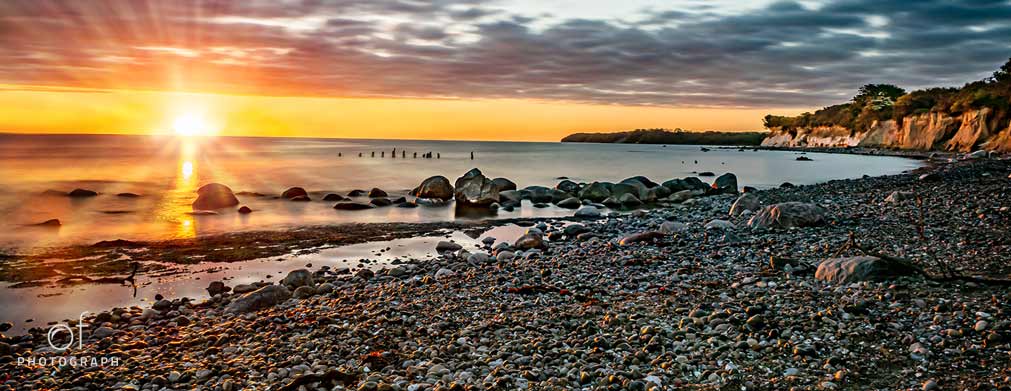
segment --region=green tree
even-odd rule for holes
[[[1000,83],[1007,82],[1011,82],[1011,58],[1009,58],[1007,62],[1001,66],[998,70],[993,73],[993,77],[996,82]]]
[[[853,98],[853,102],[860,108],[867,105],[884,106],[888,106],[901,96],[905,94],[905,90],[894,85],[888,84],[866,84],[860,88],[857,95]]]

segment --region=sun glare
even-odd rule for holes
[[[207,135],[209,132],[209,128],[203,119],[198,116],[190,114],[178,116],[173,122],[173,129],[175,133],[180,136],[198,136]]]

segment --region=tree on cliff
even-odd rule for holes
[[[904,89],[891,84],[866,84],[860,88],[857,95],[853,98],[853,102],[859,107],[872,106],[878,107],[885,106],[890,106],[897,99],[906,93]]]
[[[999,83],[1011,82],[1011,58],[1009,58],[1007,62],[1004,64],[997,70],[993,74],[993,80]]]

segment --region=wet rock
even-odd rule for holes
[[[375,198],[370,200],[370,204],[374,205],[377,207],[382,207],[389,206],[393,204],[393,202],[387,198]]]
[[[941,178],[939,174],[935,173],[926,173],[918,177],[919,180],[923,182],[936,182],[941,180]]]
[[[238,213],[243,214],[249,214],[253,212],[248,206],[241,206],[237,211]]]
[[[496,178],[492,179],[492,186],[496,188],[497,191],[502,192],[502,191],[517,190],[517,185],[509,179],[499,177],[501,178]]]
[[[9,331],[9,330],[13,328],[13,324],[9,322],[4,322],[0,323],[0,333]]]
[[[693,198],[694,194],[692,190],[682,190],[674,192],[666,199],[671,202],[682,203],[692,198]]]
[[[235,314],[241,313],[245,313],[274,306],[291,298],[291,293],[287,288],[282,285],[269,285],[252,292],[243,295],[229,303],[224,311]]]
[[[761,205],[757,196],[752,193],[744,193],[732,204],[729,215],[735,217],[742,215],[746,211],[755,211],[761,209]]]
[[[667,235],[657,231],[648,231],[646,232],[638,233],[626,236],[619,240],[619,245],[625,246],[638,243],[649,242],[653,242],[661,239]]]
[[[308,198],[308,194],[303,188],[299,187],[291,187],[283,192],[280,197],[284,199],[292,200],[303,197]]]
[[[207,286],[206,290],[211,297],[221,294],[227,293],[230,289],[229,287],[225,286],[224,282],[220,281],[213,281]]]
[[[680,233],[684,232],[688,230],[688,226],[683,223],[671,221],[666,221],[661,224],[659,228],[659,232],[666,234],[673,234]]]
[[[211,183],[200,187],[197,191],[198,197],[191,205],[194,210],[211,210],[232,207],[240,203],[233,193],[231,189],[224,185],[217,183]]]
[[[431,206],[435,207],[448,205],[448,201],[436,198],[419,198],[414,199],[414,203],[421,206]]]
[[[754,216],[748,222],[748,226],[752,228],[783,228],[817,226],[823,224],[826,219],[826,213],[825,209],[817,205],[811,203],[795,202],[785,202],[767,206],[763,208]]]
[[[455,184],[455,197],[457,205],[473,207],[486,207],[494,203],[499,202],[499,193],[490,180],[483,175],[480,170],[475,168],[469,171],[458,179]]]
[[[82,198],[93,197],[98,195],[98,193],[94,191],[85,189],[74,189],[66,195],[73,198]]]
[[[516,240],[513,247],[520,250],[543,249],[547,247],[541,235],[537,233],[529,233],[524,235],[523,235]]]
[[[600,182],[593,182],[579,192],[579,198],[589,200],[593,202],[600,202],[611,196],[611,184]]]
[[[293,296],[297,299],[304,299],[312,297],[316,293],[315,289],[311,286],[300,286],[293,292]]]
[[[916,271],[908,266],[893,262],[889,262],[873,256],[856,256],[858,257],[834,258],[826,259],[818,265],[815,275],[816,279],[838,284],[845,284],[864,281],[882,281],[904,276],[912,276]]]
[[[122,192],[124,193],[119,193],[118,192],[117,197],[126,198],[138,198],[141,196],[139,195],[134,193],[126,192]]]
[[[580,186],[577,183],[570,180],[563,180],[556,185],[555,189],[563,191],[572,194],[578,194],[580,190]]]
[[[63,224],[57,219],[50,219],[40,223],[33,224],[34,226],[43,227],[59,227]]]
[[[738,184],[736,175],[732,173],[726,173],[716,178],[712,186],[715,191],[722,194],[736,194],[738,191]]]
[[[894,191],[887,197],[886,197],[885,201],[891,203],[901,203],[905,201],[915,199],[915,193],[906,191]]]
[[[454,252],[462,249],[464,247],[458,243],[447,241],[441,241],[437,243],[436,252],[440,253],[449,252]]]
[[[627,207],[636,207],[642,205],[642,201],[641,201],[634,195],[629,193],[625,193],[619,197],[618,201],[622,206]]]
[[[436,279],[442,279],[451,277],[456,275],[456,273],[452,270],[445,268],[441,268],[434,275]]]
[[[732,222],[725,220],[718,219],[714,219],[705,224],[704,228],[707,230],[733,230],[737,228]]]
[[[342,201],[346,198],[338,194],[333,193],[329,193],[323,197],[323,201]]]
[[[596,219],[601,217],[601,213],[599,209],[593,206],[588,205],[580,208],[575,212],[574,216],[578,218],[587,219]]]
[[[454,189],[449,180],[443,176],[433,176],[424,180],[413,193],[416,197],[423,198],[447,200],[454,198]]]
[[[362,197],[368,194],[365,190],[357,189],[356,189],[351,191],[346,195],[349,197]]]
[[[314,286],[314,281],[312,273],[306,269],[297,269],[288,273],[281,283],[292,289],[304,286]]]
[[[368,192],[368,197],[373,198],[386,197],[389,195],[384,190],[377,188],[373,188]]]
[[[575,197],[571,197],[561,201],[556,206],[563,208],[570,209],[574,209],[578,208],[582,205],[580,200]]]
[[[716,175],[712,172],[705,171],[707,172],[701,172],[697,173],[698,176],[703,177],[712,177]]]
[[[808,157],[804,156],[800,156],[795,159],[797,161],[811,161],[813,160]]]
[[[259,288],[258,287],[252,284],[240,284],[238,285],[237,285],[233,288],[233,292],[237,294],[242,294],[254,291]]]
[[[648,188],[658,187],[660,185],[652,181],[646,177],[639,175],[641,176],[636,176],[624,179],[619,183],[631,183],[635,182],[643,185]]]
[[[359,210],[372,209],[376,207],[372,204],[368,204],[360,202],[340,202],[335,204],[333,208],[339,210]]]

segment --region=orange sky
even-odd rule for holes
[[[790,108],[758,109],[661,108],[655,107],[582,104],[514,99],[359,99],[251,96],[133,91],[96,91],[5,86],[0,92],[0,131],[20,133],[123,133],[134,134],[171,133],[174,119],[187,115],[200,117],[219,135],[373,138],[553,141],[575,131],[612,131],[637,128],[678,127],[690,130],[761,130],[761,117],[768,113],[793,114],[804,110]]]

